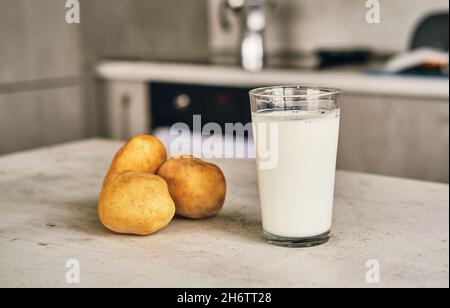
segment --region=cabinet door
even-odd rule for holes
[[[64,5],[65,1],[58,0],[20,1],[0,0],[0,83],[6,83],[55,78],[82,74],[80,26],[66,23],[65,16],[67,10]]]
[[[31,92],[7,94],[0,94],[0,154],[23,150],[27,149],[85,138],[88,125],[87,121],[85,107],[82,103],[81,90],[79,86],[69,88],[65,88]]]
[[[432,181],[449,182],[449,108],[448,101],[429,100],[414,98],[375,97],[354,95],[347,95],[344,100],[342,108],[342,117],[338,163],[338,168],[393,176],[413,178]]]

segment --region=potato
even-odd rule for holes
[[[157,232],[168,224],[172,219],[175,214],[175,205],[169,193],[167,184],[161,177],[152,174],[139,172],[125,172],[112,175],[107,184],[104,186],[99,199],[98,209],[99,217],[104,226],[115,232],[124,234],[147,235]]]
[[[134,137],[130,140],[118,151],[113,160],[110,168],[104,182],[104,185],[114,173],[122,173],[126,171],[143,172],[155,174],[160,166],[167,158],[167,154],[163,145],[156,137],[152,136],[141,135]]]
[[[218,214],[224,204],[226,193],[226,180],[220,168],[215,165],[211,164],[190,156],[176,157],[165,162],[158,171],[158,175],[162,177],[167,181],[170,193],[175,203],[177,214],[187,218],[197,219],[213,217]]]

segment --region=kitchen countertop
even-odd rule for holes
[[[98,222],[96,204],[102,181],[114,152],[121,146],[120,142],[95,139],[0,157],[0,287],[70,287],[65,281],[67,259],[77,259],[81,264],[81,287],[136,287],[410,287],[449,287],[449,185],[338,171],[337,176],[334,225],[332,240],[324,246],[306,249],[281,248],[266,244],[262,238],[254,160],[217,160],[227,177],[229,191],[224,209],[215,219],[197,221],[175,218],[167,228],[154,235],[146,237],[117,235],[108,231]],[[365,281],[367,260],[378,260],[380,267],[380,285],[370,285]]]
[[[258,74],[247,72],[238,67],[200,64],[157,63],[134,61],[106,61],[98,64],[95,71],[98,77],[105,80],[116,81],[148,82],[152,81],[206,85],[242,87],[258,87],[262,85],[301,84],[340,88],[348,94],[359,94],[383,96],[424,98],[448,101],[449,97],[449,78],[404,76],[392,75],[369,74],[362,71],[318,70],[279,69],[269,68]]]

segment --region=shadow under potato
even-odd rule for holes
[[[55,212],[47,218],[46,227],[57,230],[58,229],[64,229],[86,234],[86,236],[104,236],[111,233],[108,229],[103,226],[98,217],[97,203],[97,199],[92,199],[88,200],[83,200],[68,202],[64,202],[62,209]],[[87,238],[86,240],[91,240]]]
[[[219,234],[219,232],[227,233],[227,236],[232,236],[256,242],[264,242],[261,220],[244,216],[243,214],[236,211],[223,211],[214,217],[206,219],[190,219],[177,215],[176,214],[171,224],[181,223],[188,227],[194,226],[197,228],[201,228],[207,231],[213,231]],[[185,231],[189,233],[189,230]]]
[[[194,234],[200,230],[203,232],[215,232],[219,237],[222,232],[226,238],[230,236],[256,242],[264,242],[263,236],[263,232],[260,218],[253,218],[236,211],[228,211],[224,208],[217,216],[206,219],[188,219],[176,214],[170,224],[158,232],[149,237],[156,236],[161,233],[168,234],[182,232]],[[71,230],[80,233],[85,234],[87,240],[91,240],[91,236],[129,236],[137,238],[146,236],[119,234],[111,231],[102,224],[98,216],[98,199],[96,197],[82,200],[65,200],[63,204],[59,204],[59,210],[53,212],[48,217],[45,223],[47,228],[57,230],[61,228]]]

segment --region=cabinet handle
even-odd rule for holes
[[[121,117],[122,127],[122,137],[123,139],[127,139],[131,137],[130,134],[130,129],[131,131],[130,125],[131,121],[130,117],[131,115],[130,111],[131,101],[131,96],[127,93],[126,93],[122,95],[121,100],[122,113]]]

